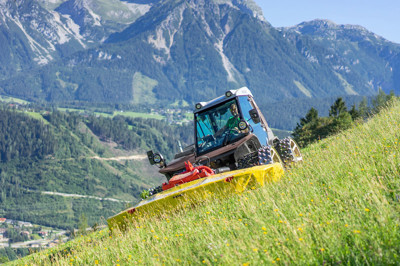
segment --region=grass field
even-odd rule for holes
[[[49,122],[43,118],[43,117],[40,113],[34,112],[25,112],[23,113],[27,114],[33,118],[34,118],[41,121],[45,124],[49,124]]]
[[[164,116],[158,114],[146,113],[141,113],[135,112],[126,111],[122,112],[114,112],[114,115],[112,116],[120,115],[133,118],[149,118],[161,120],[165,118]]]
[[[164,215],[160,218],[143,218],[133,222],[129,231],[110,234],[107,229],[76,239],[61,246],[29,256],[13,263],[19,265],[80,265],[84,264],[119,265],[173,265],[177,264],[214,265],[261,265],[284,264],[307,265],[357,265],[361,264],[384,265],[398,265],[400,259],[400,105],[398,101],[391,107],[366,123],[357,125],[345,132],[312,145],[304,151],[304,163],[297,165],[287,172],[281,181],[241,194],[236,194],[224,200],[217,199],[201,203],[194,207],[187,207],[178,213]]]
[[[21,99],[12,97],[4,96],[0,96],[0,101],[10,103],[27,104],[29,104],[29,102]]]
[[[102,112],[95,112],[96,115],[98,115],[106,117],[111,117],[111,118],[115,116],[120,115],[127,117],[136,118],[149,118],[161,120],[165,118],[164,116],[158,114],[150,113],[146,113],[134,112],[128,111],[120,112],[115,111],[113,114]],[[65,112],[69,111],[70,112],[77,112],[82,113],[87,111],[85,109],[69,108],[56,108],[59,110]]]

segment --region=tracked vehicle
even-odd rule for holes
[[[240,89],[227,91],[224,95],[210,101],[197,103],[194,112],[194,124],[195,144],[185,148],[182,152],[176,154],[174,160],[167,164],[162,155],[151,151],[148,152],[148,157],[151,165],[156,164],[161,168],[159,172],[165,175],[168,180],[175,175],[179,174],[186,171],[185,162],[190,162],[196,165],[206,165],[212,169],[217,173],[246,168],[257,165],[266,164],[275,162],[287,164],[293,162],[301,161],[302,157],[299,149],[297,145],[292,139],[288,138],[280,140],[275,136],[255,102],[252,94],[249,89],[244,87]],[[232,114],[232,107],[237,109]]]
[[[161,154],[151,151],[147,153],[150,164],[156,165],[160,168],[159,172],[165,175],[168,181],[161,186],[149,190],[142,194],[144,200],[134,207],[126,210],[108,219],[110,228],[125,226],[128,219],[135,215],[160,213],[190,202],[196,201],[200,198],[207,198],[209,194],[222,196],[242,191],[249,187],[262,186],[266,183],[278,180],[283,174],[283,169],[292,163],[302,161],[302,156],[298,145],[290,138],[280,139],[275,136],[258,107],[249,89],[245,87],[237,90],[229,90],[223,95],[208,102],[200,102],[195,105],[194,116],[194,129],[195,143],[175,155],[174,160],[167,163]]]

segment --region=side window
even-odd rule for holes
[[[261,125],[261,123],[255,124],[252,120],[249,113],[250,110],[254,109],[254,108],[251,104],[247,96],[242,96],[238,97],[242,114],[244,119],[248,122],[250,126],[253,130],[253,132],[258,138],[261,144],[262,145],[266,145],[268,140],[267,133]]]
[[[204,116],[206,117],[199,117],[199,119],[197,119],[197,134],[199,138],[202,138],[208,135],[213,134],[211,125],[208,116]]]

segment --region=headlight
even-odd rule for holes
[[[196,110],[197,109],[201,109],[202,108],[202,104],[198,103],[195,105]]]
[[[162,159],[162,156],[159,154],[154,154],[154,155],[153,159],[154,163],[158,164],[161,163]]]
[[[232,96],[234,94],[230,91],[227,91],[225,94],[226,97],[228,98]]]
[[[248,125],[246,122],[247,121],[240,121],[238,125],[238,126],[240,130],[244,130],[247,129]]]

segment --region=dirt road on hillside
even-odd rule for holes
[[[132,155],[130,156],[122,156],[118,157],[104,158],[97,156],[89,157],[90,159],[94,159],[104,161],[115,161],[132,160],[142,160],[147,159],[147,156],[145,155]]]
[[[50,195],[55,195],[65,197],[83,198],[87,198],[99,200],[101,201],[106,200],[106,201],[119,202],[128,203],[129,201],[120,200],[111,198],[104,198],[93,196],[84,195],[74,194],[62,193],[58,192],[44,191],[40,191],[41,194]]]

